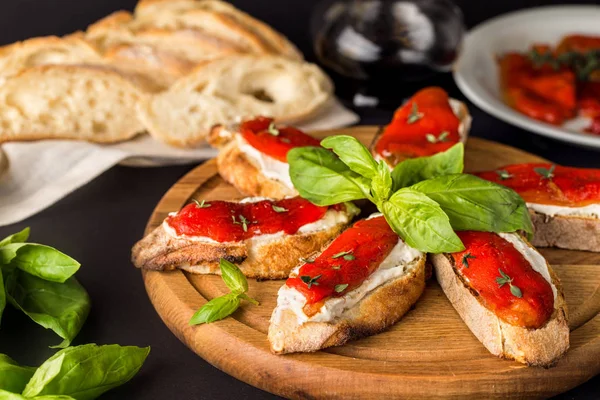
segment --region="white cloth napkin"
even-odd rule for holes
[[[0,153],[0,212],[0,226],[16,223],[37,213],[53,204],[73,191],[89,182],[106,170],[119,163],[132,166],[154,166],[190,163],[214,157],[217,151],[206,145],[193,149],[180,149],[168,146],[151,138],[147,135],[142,135],[130,141],[112,145],[101,145],[84,142],[61,140],[47,140],[32,142],[17,142],[3,144],[2,149],[8,159],[8,164],[2,162]],[[336,101],[321,114],[309,121],[298,126],[306,131],[338,128],[354,124],[359,120],[358,116]]]

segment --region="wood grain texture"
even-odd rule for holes
[[[151,301],[166,325],[192,350],[216,367],[243,381],[260,388],[290,398],[356,399],[397,398],[533,398],[546,397],[566,391],[600,373],[600,254],[553,249],[541,249],[562,281],[571,317],[571,348],[553,369],[530,368],[514,362],[498,359],[490,355],[464,324],[434,280],[428,282],[425,293],[416,305],[400,322],[384,333],[316,353],[279,356],[270,353],[266,335],[271,313],[276,303],[276,294],[283,281],[249,282],[249,294],[261,302],[260,307],[245,303],[232,317],[212,324],[190,327],[188,321],[196,310],[209,300],[228,291],[219,276],[196,276],[177,271],[167,273],[143,271],[143,278]],[[193,197],[208,200],[242,198],[240,194],[218,176],[215,161],[211,160],[193,170],[170,189],[157,206],[149,221],[146,232],[158,226],[169,212],[177,210]],[[496,168],[509,163],[544,161],[538,157],[507,146],[472,137],[467,144],[465,163],[467,172]],[[375,133],[376,127],[358,127],[349,129],[315,133],[319,136],[344,133],[354,135],[367,145]]]

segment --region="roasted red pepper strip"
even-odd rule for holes
[[[572,52],[585,53],[591,50],[595,50],[600,49],[600,37],[580,35],[569,35],[564,37],[561,41],[557,47],[556,53],[561,54],[567,52]]]
[[[460,123],[459,119],[454,113],[449,103],[449,97],[443,89],[436,87],[430,87],[421,90],[395,112],[393,119],[385,129],[375,147],[375,152],[381,156],[386,158],[390,157],[398,162],[404,159],[432,155],[450,148],[460,140],[458,130]]]
[[[209,201],[199,205],[193,203],[187,205],[175,215],[167,217],[167,224],[173,228],[178,235],[197,236],[207,237],[219,242],[241,241],[257,235],[277,233],[295,234],[301,226],[320,220],[329,208],[338,209],[345,207],[343,204],[330,207],[319,207],[299,197],[275,201],[267,200],[249,203],[241,203],[221,201]]]
[[[520,112],[532,118],[553,124],[562,124],[565,120],[574,116],[576,111],[576,93],[575,76],[573,72],[564,68],[557,70],[548,65],[534,67],[531,61],[524,55],[516,53],[507,53],[498,59],[500,74],[500,84],[504,101],[510,106]]]
[[[512,325],[533,329],[542,327],[552,315],[554,308],[554,296],[550,284],[541,274],[534,270],[530,264],[520,252],[510,243],[495,233],[466,231],[457,233],[465,247],[465,251],[451,254],[457,272],[471,289],[477,293],[478,301],[502,320]]]
[[[388,225],[384,217],[377,217],[357,222],[339,236],[312,262],[304,264],[300,269],[297,276],[287,280],[287,286],[295,288],[305,296],[309,309],[305,309],[305,313],[310,316],[320,309],[320,302],[330,297],[341,296],[357,287],[378,268],[379,264],[385,259],[398,242],[399,238]],[[342,287],[344,289],[336,292],[336,285],[347,285],[347,286],[338,286],[338,290]],[[318,306],[310,310],[310,305],[317,304]]]
[[[253,147],[263,153],[282,162],[287,162],[286,158],[288,151],[295,147],[314,146],[319,146],[320,142],[316,139],[293,127],[289,126],[275,126],[273,118],[257,117],[256,119],[244,122],[240,126],[240,131],[245,140]]]
[[[533,203],[574,207],[579,207],[600,202],[600,169],[588,169],[560,166],[547,163],[511,164],[494,171],[482,172],[475,174],[484,179],[512,188],[527,202]],[[551,175],[546,176],[545,171]]]

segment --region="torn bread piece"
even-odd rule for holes
[[[551,367],[565,354],[569,347],[569,333],[567,307],[559,280],[541,254],[519,235],[513,234],[465,231],[457,232],[466,248],[462,253],[430,255],[437,279],[444,292],[460,316],[480,342],[494,355],[534,366]]]
[[[508,187],[514,190],[526,201],[534,227],[533,245],[537,247],[558,247],[567,249],[600,252],[600,169],[595,169],[568,167],[547,163],[524,163],[504,166],[496,170],[477,173],[479,177]]]
[[[206,63],[176,82],[167,90],[151,97],[145,103],[140,105],[140,115],[151,135],[160,140],[172,145],[182,147],[193,146],[204,141],[215,124],[229,125],[242,119],[259,115],[268,115],[280,122],[288,123],[307,118],[333,99],[333,86],[330,80],[316,65],[294,61],[278,56],[235,55]]]
[[[291,148],[307,146],[319,146],[320,141],[291,126],[276,124],[272,118],[259,117],[226,127],[221,125],[214,126],[208,138],[209,143],[220,150],[217,159],[218,170],[220,175],[242,193],[249,196],[259,196],[273,198],[281,198],[298,195],[289,176],[289,165],[286,158],[287,153]]]
[[[180,211],[169,215],[161,225],[134,246],[132,250],[132,262],[138,268],[164,271],[179,269],[198,274],[220,274],[219,260],[223,258],[238,265],[240,269],[246,276],[259,279],[281,279],[287,277],[300,258],[319,250],[342,231],[359,211],[353,204],[348,203],[327,207],[316,206],[304,199],[297,197],[275,201],[262,198],[247,198],[238,202],[214,201],[188,204]]]
[[[342,345],[348,341],[378,333],[390,327],[402,318],[416,302],[424,290],[426,278],[425,254],[409,246],[393,232],[381,214],[375,214],[365,220],[361,220],[345,231],[316,257],[294,269],[286,283],[279,291],[277,305],[271,317],[268,336],[272,352],[279,354],[298,352],[313,352],[327,347]]]
[[[8,79],[0,88],[0,142],[51,139],[67,139],[84,140],[99,143],[111,143],[128,140],[145,130],[137,117],[136,108],[139,101],[144,98],[144,93],[126,77],[113,70],[98,66],[60,65],[44,65],[28,68],[17,75]]]

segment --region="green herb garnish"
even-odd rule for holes
[[[551,167],[547,169],[542,167],[536,167],[535,166],[534,171],[544,179],[546,179],[551,180],[554,176],[555,165],[552,165]]]
[[[498,270],[501,276],[496,278],[496,282],[497,282],[499,288],[506,284],[509,284],[510,289],[511,293],[512,294],[516,297],[520,298],[522,297],[522,293],[521,289],[516,286],[512,284],[513,278],[511,278],[505,273],[500,269]]]
[[[242,226],[244,232],[247,232],[248,230],[248,225],[250,222],[244,216],[240,214],[239,216],[239,220],[238,222],[233,214],[232,217],[233,224],[240,225]]]
[[[448,131],[444,131],[437,137],[433,134],[430,133],[426,134],[426,138],[428,142],[433,144],[437,143],[446,142],[448,141],[449,132]]]
[[[335,285],[334,290],[338,293],[340,293],[344,291],[349,285],[347,284],[337,284],[339,285]]]
[[[304,263],[314,263],[314,260],[307,259],[302,257],[300,257],[299,260]]]
[[[312,285],[314,285],[318,286],[320,284],[316,281],[321,277],[321,274],[311,278],[310,276],[301,276],[300,278],[307,286],[310,289]]]
[[[196,205],[196,207],[201,208],[207,208],[211,206],[211,204],[210,203],[206,203],[205,200],[203,200],[200,202],[196,199],[192,199],[192,200]]]
[[[332,256],[333,259],[336,259],[342,257],[347,260],[353,260],[354,258],[351,253],[352,253],[352,250],[348,251],[346,251],[340,252]],[[346,258],[346,256],[351,256],[351,258]]]
[[[275,206],[277,205],[272,205],[272,208],[275,212],[280,213],[286,212],[289,211],[289,210],[283,207]]]
[[[509,179],[513,177],[514,176],[507,171],[505,170],[495,170],[496,174],[498,175],[501,180],[505,180]]]
[[[423,113],[419,112],[417,103],[413,101],[412,106],[411,112],[407,118],[407,122],[408,124],[412,124],[423,118]]]
[[[267,130],[268,133],[274,136],[278,136],[280,133],[280,132],[276,127],[274,122],[271,122],[268,127]]]
[[[510,188],[466,174],[461,174],[463,167],[463,145],[459,142],[446,151],[433,156],[407,160],[400,163],[390,172],[385,163],[377,163],[366,147],[353,137],[341,135],[328,137],[321,142],[322,147],[301,147],[290,150],[287,155],[291,180],[301,196],[319,206],[325,206],[358,200],[367,199],[376,205],[391,227],[409,246],[424,252],[437,253],[463,251],[464,247],[454,230],[472,230],[494,232],[513,232],[521,230],[532,234],[533,229],[527,208],[523,199]]]
[[[256,305],[260,304],[256,300],[246,295],[248,288],[247,279],[238,267],[234,264],[222,258],[219,262],[222,279],[230,290],[230,293],[213,299],[201,307],[192,317],[189,322],[190,325],[196,325],[204,323],[210,323],[224,318],[230,315],[239,308],[241,299],[251,302]]]
[[[462,258],[462,264],[467,268],[469,268],[469,259],[475,259],[477,258],[469,253],[466,253]]]

